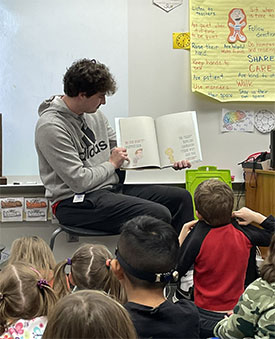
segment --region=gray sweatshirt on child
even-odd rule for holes
[[[70,111],[59,95],[55,96],[43,102],[40,106],[38,110],[40,117],[37,123],[35,133],[35,144],[38,155],[40,176],[43,183],[46,189],[46,197],[50,199],[52,203],[74,196],[77,193],[89,192],[103,188],[109,187],[118,182],[118,177],[115,172],[115,168],[109,161],[111,149],[116,146],[116,136],[103,113],[99,111],[95,113],[78,115]]]

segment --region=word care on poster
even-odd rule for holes
[[[265,0],[258,1],[248,0],[239,1],[233,0],[226,2],[218,0],[190,0],[191,69],[192,75],[192,92],[196,91],[211,97],[221,102],[236,101],[275,101],[275,1]]]

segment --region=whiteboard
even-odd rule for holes
[[[38,176],[38,163],[34,143],[34,130],[37,119],[37,107],[42,100],[54,94],[62,93],[62,76],[74,60],[85,57],[94,58],[108,65],[118,83],[118,92],[113,96],[109,97],[103,110],[114,127],[114,117],[144,115],[155,117],[165,114],[193,110],[197,113],[203,160],[201,164],[194,164],[193,168],[203,165],[216,166],[220,169],[230,169],[236,181],[242,181],[242,168],[237,164],[250,154],[259,151],[269,151],[269,135],[264,135],[256,131],[252,133],[221,133],[219,127],[222,108],[230,109],[253,110],[268,109],[275,112],[275,103],[250,102],[221,103],[201,94],[191,92],[189,51],[172,48],[172,32],[189,32],[188,11],[188,1],[184,0],[182,5],[167,13],[147,0],[77,0],[47,0],[0,0],[0,58],[1,62],[0,75],[0,110],[3,114],[4,141],[3,176]],[[184,182],[184,171],[174,171],[170,169],[161,171],[130,171],[127,176],[127,182],[162,182],[171,183]]]
[[[34,144],[34,131],[36,122],[38,118],[37,109],[41,102],[52,95],[63,93],[63,76],[73,61],[82,58],[93,58],[107,65],[117,81],[119,89],[115,95],[107,98],[108,104],[102,109],[112,122],[115,116],[128,116],[128,45],[127,22],[127,0],[118,0],[114,1],[104,0],[46,0],[0,0],[0,59],[1,63],[0,74],[0,110],[3,114],[3,176],[38,176],[38,161]]]

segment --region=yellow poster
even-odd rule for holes
[[[245,0],[241,1],[237,0],[226,1],[222,0],[190,0],[190,21],[192,92],[196,91],[211,97],[221,102],[236,101],[275,101],[275,0]]]

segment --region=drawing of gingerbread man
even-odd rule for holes
[[[229,12],[228,19],[228,26],[230,30],[230,33],[227,40],[231,43],[235,43],[238,39],[241,42],[246,42],[247,38],[243,32],[243,30],[247,23],[246,20],[246,16],[242,8],[234,8]]]

